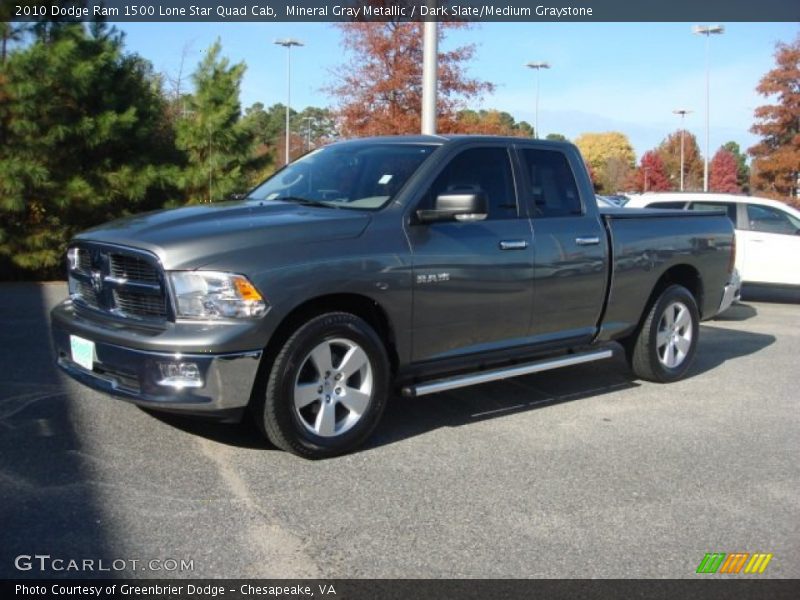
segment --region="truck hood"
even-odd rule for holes
[[[195,269],[211,263],[222,254],[230,254],[239,251],[268,252],[270,248],[300,243],[305,244],[358,237],[370,221],[369,213],[346,209],[316,207],[284,202],[237,201],[152,212],[116,220],[88,230],[78,235],[76,239],[108,243],[145,249],[157,255],[166,269]]]

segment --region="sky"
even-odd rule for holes
[[[689,109],[685,127],[696,135],[703,151],[705,142],[705,37],[691,34],[692,23],[483,23],[462,31],[449,32],[439,51],[466,44],[476,44],[475,58],[468,64],[468,75],[494,83],[497,89],[469,107],[505,110],[518,120],[534,123],[535,72],[523,66],[528,61],[548,61],[552,69],[541,71],[539,117],[541,136],[555,131],[573,139],[583,132],[621,131],[628,136],[638,156],[657,145],[681,124],[673,109]],[[116,26],[126,34],[126,47],[150,60],[158,71],[176,75],[185,49],[187,68],[192,71],[205,49],[219,36],[225,57],[247,63],[241,97],[243,108],[259,101],[267,106],[286,101],[286,49],[273,43],[276,38],[294,37],[302,41],[305,46],[292,49],[292,107],[299,110],[309,105],[325,107],[335,103],[322,89],[334,82],[333,69],[345,60],[340,31],[330,23],[120,23]],[[791,42],[800,32],[799,23],[724,23],[725,33],[710,38],[710,153],[732,139],[745,149],[758,140],[750,131],[754,108],[766,102],[754,89],[763,75],[774,66],[775,42]]]

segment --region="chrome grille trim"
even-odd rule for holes
[[[115,278],[145,283],[156,284],[159,282],[159,276],[157,271],[152,264],[138,257],[119,253],[109,253],[109,275]]]
[[[133,248],[93,242],[77,242],[77,267],[69,270],[69,276],[74,282],[72,297],[73,303],[78,309],[86,309],[113,317],[151,323],[160,323],[172,318],[167,286],[164,271],[158,258],[149,252]]]

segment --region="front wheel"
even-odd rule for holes
[[[375,428],[383,412],[388,396],[390,371],[387,354],[381,339],[363,319],[348,313],[328,313],[313,318],[301,326],[286,342],[273,362],[263,403],[257,413],[267,437],[279,448],[307,458],[325,458],[346,452],[363,443]]]
[[[690,367],[696,351],[699,334],[699,313],[694,297],[687,289],[679,285],[671,285],[664,290],[651,308],[628,353],[631,366],[635,374],[643,379],[658,382],[671,382],[681,379]]]

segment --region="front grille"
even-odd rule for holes
[[[109,266],[110,274],[115,277],[140,282],[156,284],[160,281],[157,269],[150,263],[138,257],[123,254],[111,253],[109,256]]]
[[[127,315],[134,315],[166,318],[166,305],[164,297],[138,293],[129,291],[113,290],[113,296],[115,305],[118,310]]]
[[[76,286],[78,295],[84,303],[93,308],[99,308],[98,299],[97,295],[91,284],[77,279]]]
[[[91,254],[88,250],[83,248],[79,248],[77,252],[78,258],[77,269],[82,272],[90,274],[92,269],[92,264]]]
[[[77,308],[87,308],[119,317],[150,321],[165,321],[169,316],[166,287],[163,273],[156,257],[146,252],[92,243],[79,243],[75,268],[70,270],[71,296]]]

